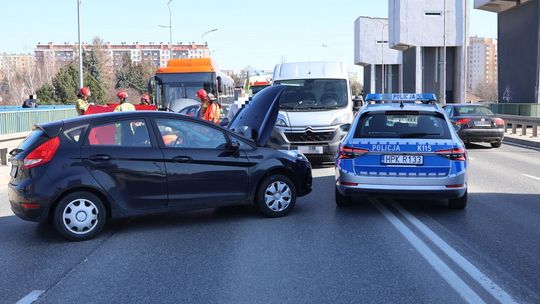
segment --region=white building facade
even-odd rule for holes
[[[498,79],[497,62],[498,58],[497,51],[497,40],[492,38],[470,37],[468,47],[468,58],[467,87],[469,91],[475,91],[479,85],[496,85]]]

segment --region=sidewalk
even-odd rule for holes
[[[518,128],[516,134],[512,134],[511,132],[511,128],[509,128],[505,134],[504,142],[514,143],[517,144],[534,147],[536,148],[540,148],[540,136],[534,137],[532,137],[532,129],[530,128],[527,129],[527,134],[525,135],[521,135],[521,128]]]

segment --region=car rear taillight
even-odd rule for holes
[[[462,148],[455,148],[451,149],[447,149],[441,150],[436,151],[436,153],[447,158],[451,160],[460,161],[464,161],[468,158],[467,157],[466,151]]]
[[[460,126],[464,125],[468,125],[471,121],[471,119],[467,118],[461,118],[463,119],[458,119],[458,120],[454,122],[454,124]]]
[[[492,120],[494,125],[498,126],[502,126],[500,127],[504,126],[505,123],[503,119],[499,118],[495,118]]]
[[[353,159],[364,154],[368,153],[369,151],[365,149],[355,148],[345,146],[341,146],[341,147],[338,153],[338,158],[341,159]]]
[[[48,140],[40,145],[32,151],[29,155],[25,157],[24,162],[24,167],[28,169],[44,164],[52,160],[60,144],[60,140],[59,137],[55,137]]]

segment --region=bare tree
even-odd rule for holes
[[[479,83],[481,84],[477,85],[473,92],[476,96],[480,97],[483,101],[497,101],[498,97],[498,91],[497,84],[495,83]]]

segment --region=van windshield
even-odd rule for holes
[[[280,109],[284,110],[301,111],[319,110],[336,109],[346,107],[348,103],[347,82],[343,79],[303,79],[301,80],[284,80],[276,81],[273,83],[289,86],[280,97]]]

